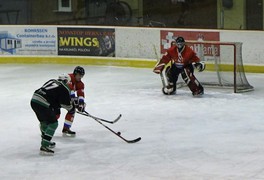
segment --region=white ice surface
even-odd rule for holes
[[[119,113],[123,115],[122,119],[114,125],[106,124],[111,128],[117,131],[121,131],[123,136],[129,139],[143,137],[140,142],[133,144],[127,144],[94,120],[77,114],[72,129],[78,133],[75,138],[63,138],[61,132],[64,120],[65,111],[63,109],[58,128],[53,139],[57,144],[54,157],[44,157],[39,155],[40,139],[39,124],[29,104],[33,91],[38,88],[49,79],[56,78],[59,74],[72,71],[75,66],[67,65],[0,65],[0,104],[1,108],[0,131],[0,179],[47,180],[131,180],[227,180],[264,179],[264,121],[263,116],[264,104],[263,96],[264,87],[264,74],[247,74],[249,82],[255,87],[255,91],[241,94],[235,94],[230,91],[215,89],[205,89],[205,95],[201,98],[194,98],[188,89],[179,89],[175,96],[164,96],[161,92],[161,83],[158,75],[153,74],[151,69],[143,69],[108,67],[85,66],[86,74],[83,80],[86,86],[85,91],[86,95],[87,111],[94,115],[104,118],[114,119]]]

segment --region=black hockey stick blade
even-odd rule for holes
[[[141,137],[135,138],[137,139],[129,140],[125,139],[122,135],[121,137],[121,132],[115,132],[111,131],[123,140],[128,143],[135,143],[141,140]]]
[[[112,120],[108,120],[97,117],[92,115],[85,111],[83,112],[81,112],[78,111],[76,112],[80,114],[94,119],[97,120],[112,124],[116,123],[122,116],[122,114],[118,114],[120,115],[115,119],[111,121]]]
[[[122,116],[122,114],[119,114],[119,115],[116,119],[112,121],[108,121],[108,123],[112,123],[112,124],[118,121]]]
[[[141,140],[141,137],[139,137],[133,140],[126,140],[127,143],[135,143]]]
[[[87,112],[82,113],[77,111],[78,113],[86,116],[90,117],[103,126],[117,136],[123,140],[128,143],[135,143],[141,140],[141,137],[135,138],[137,139],[129,140],[125,139],[122,135],[121,137],[121,132],[116,132],[112,129],[105,125],[102,120],[99,119],[101,118],[97,118],[92,116]],[[108,122],[110,121],[106,121],[105,120],[103,121]],[[118,116],[121,117],[121,116],[122,115]]]
[[[120,113],[119,116],[115,119],[112,121],[100,118],[92,115],[85,111],[83,112],[87,115],[86,116],[92,117],[90,118],[96,119],[100,121],[101,121],[113,124],[117,122],[122,116]]]
[[[121,137],[121,133],[119,131],[118,133],[114,132],[114,134],[115,134],[123,140],[128,143],[135,143],[141,140],[141,137],[136,138],[136,139],[131,140],[125,139],[122,135]]]

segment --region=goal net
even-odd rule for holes
[[[206,86],[225,87],[233,88],[235,93],[251,91],[255,89],[250,85],[246,77],[243,64],[242,55],[242,42],[209,42],[187,41],[186,44],[194,50],[199,58],[206,63],[206,73],[196,73],[197,78],[202,84]]]

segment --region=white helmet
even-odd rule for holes
[[[70,80],[71,82],[71,79],[69,75],[65,73],[64,73],[60,75],[59,74],[58,81],[63,81],[61,82],[68,83]]]

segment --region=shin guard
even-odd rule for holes
[[[64,128],[70,129],[72,125],[74,118],[75,114],[67,113],[65,117]]]
[[[44,147],[48,147],[53,136],[58,126],[58,122],[56,120],[56,122],[48,124],[47,125],[46,130],[45,128],[45,132],[43,132],[41,144]]]

